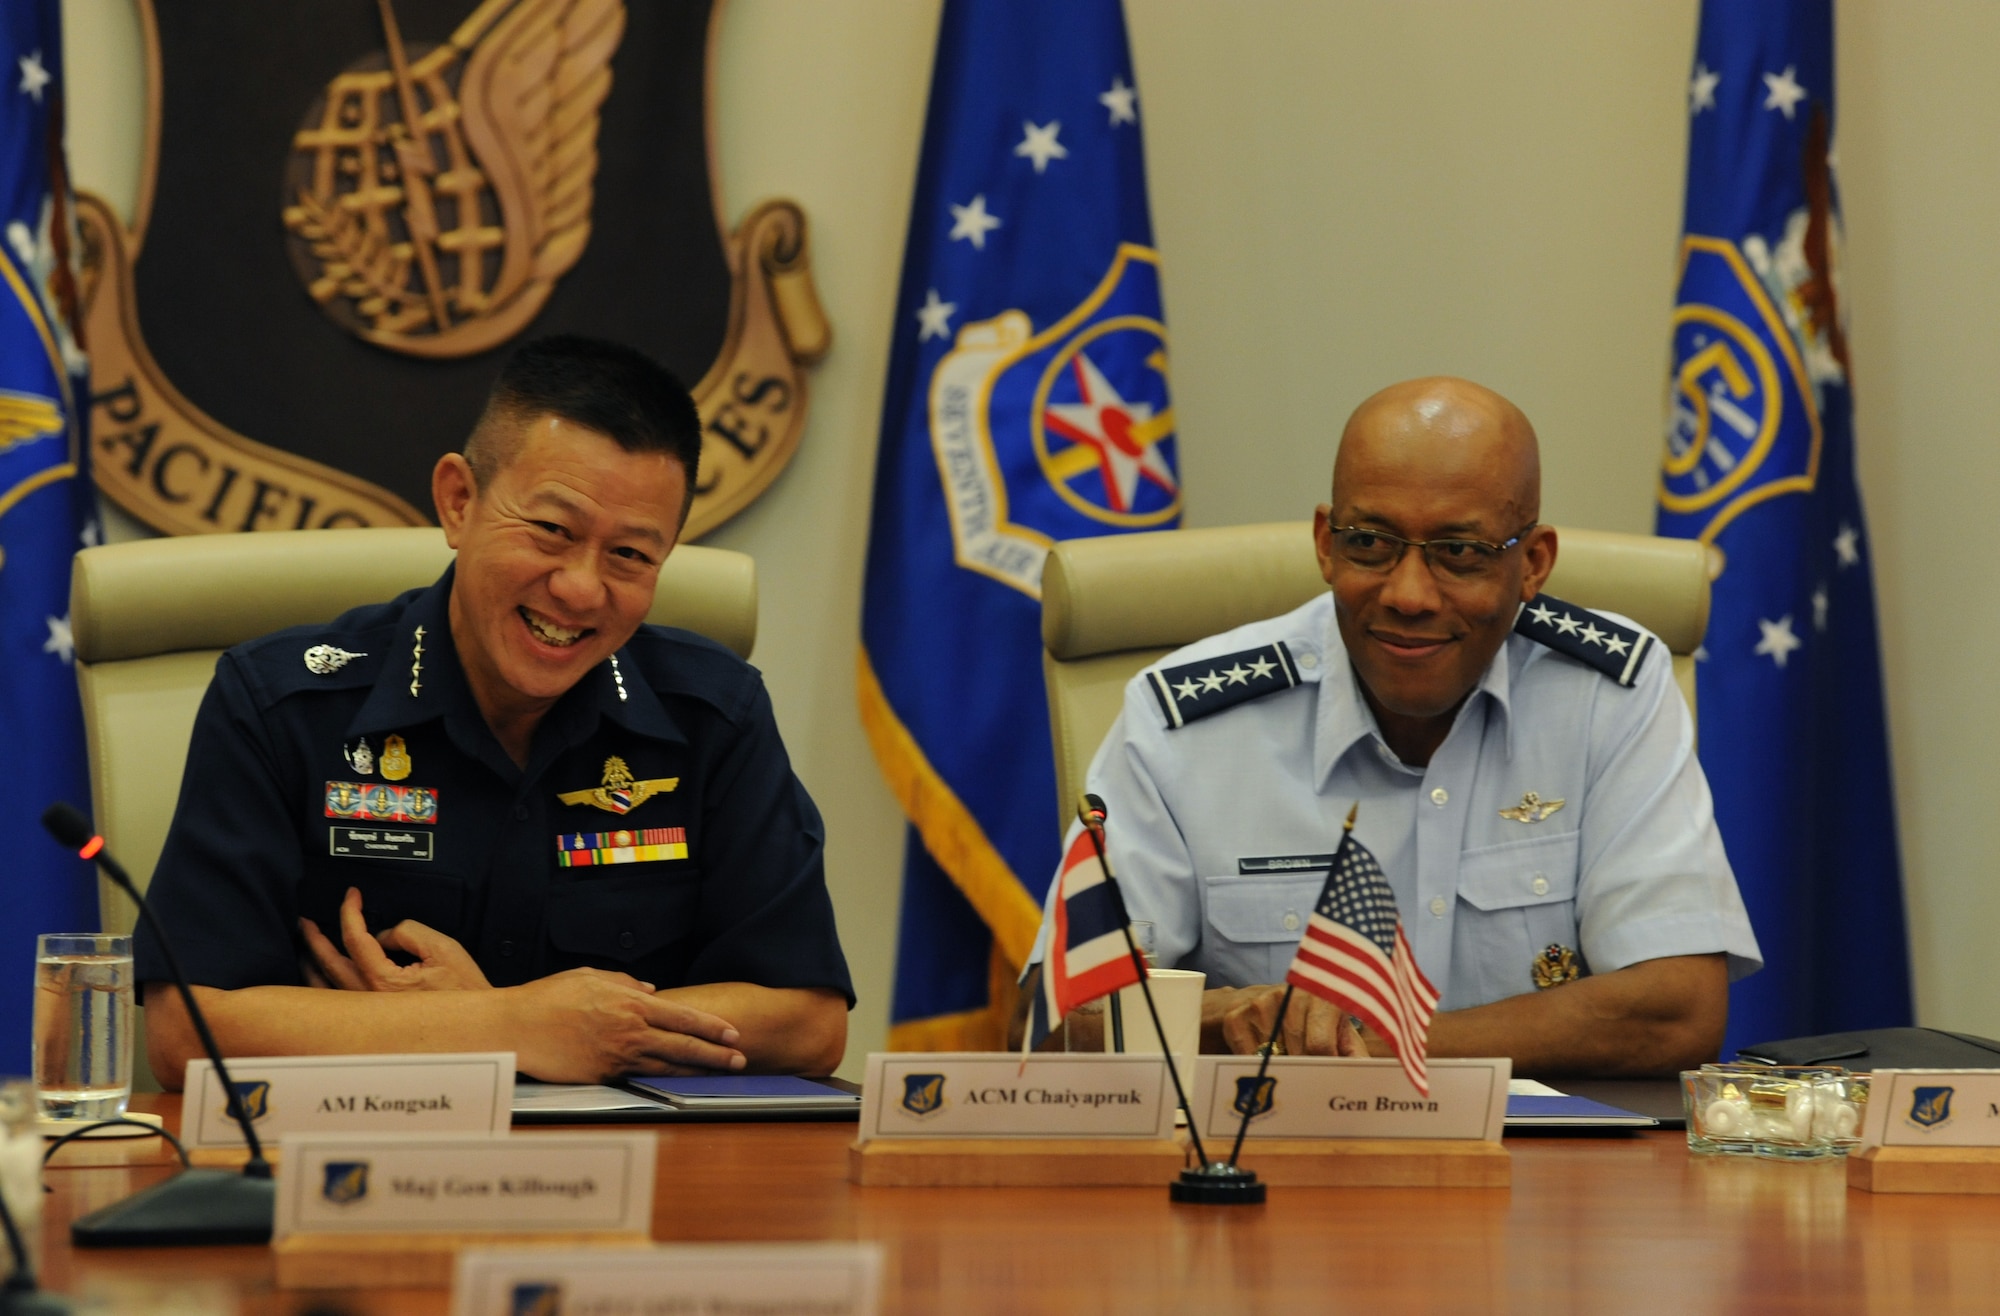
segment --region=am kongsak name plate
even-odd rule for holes
[[[283,1161],[278,1177],[274,1238],[281,1240],[295,1234],[598,1233],[643,1235],[649,1230],[656,1151],[656,1135],[649,1133],[539,1134],[531,1136],[291,1135],[282,1139]]]
[[[1050,1054],[1020,1055],[988,1052],[871,1053],[867,1063],[859,1136],[863,1144],[875,1139],[1167,1139],[1172,1135],[1175,1101],[1163,1058],[1132,1055]]]
[[[1205,1140],[1234,1139],[1246,1109],[1250,1114],[1248,1139],[1361,1139],[1498,1141],[1502,1136],[1511,1066],[1508,1058],[1428,1061],[1429,1094],[1419,1094],[1395,1059],[1276,1057],[1260,1080],[1257,1056],[1199,1056],[1191,1102]]]
[[[231,1077],[260,1140],[274,1141],[288,1134],[346,1133],[505,1134],[510,1126],[516,1055],[511,1052],[487,1053],[269,1057],[230,1058],[227,1062]],[[189,1062],[186,1075],[181,1138],[191,1150],[244,1148],[241,1127],[229,1116],[223,1085],[206,1059]]]
[[[622,1251],[483,1249],[461,1253],[453,1286],[452,1316],[521,1316],[525,1313],[586,1313],[601,1316],[870,1316],[878,1310],[883,1249],[879,1243],[807,1243],[783,1245],[753,1244],[667,1245]]]

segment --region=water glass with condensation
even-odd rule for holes
[[[33,1025],[33,1075],[43,1119],[79,1123],[120,1118],[125,1112],[132,1088],[134,1005],[134,969],[130,936],[99,933],[51,933],[38,938]]]

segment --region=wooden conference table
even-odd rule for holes
[[[885,1312],[1166,1312],[1423,1311],[1933,1312],[2000,1308],[2000,1197],[1875,1195],[1847,1189],[1841,1161],[1792,1164],[1690,1157],[1680,1131],[1606,1137],[1509,1137],[1514,1185],[1508,1190],[1273,1189],[1264,1208],[1175,1207],[1161,1188],[1027,1189],[855,1188],[844,1179],[852,1124],[690,1124],[661,1128],[653,1237],[665,1241],[879,1240],[886,1248]],[[107,1285],[211,1279],[236,1286],[243,1313],[434,1313],[448,1309],[444,1291],[377,1290],[308,1294],[277,1292],[265,1247],[105,1251],[72,1249],[67,1222],[168,1175],[174,1160],[161,1139],[66,1146],[48,1174],[41,1271],[47,1287],[76,1294]],[[177,1126],[178,1097],[134,1098]]]

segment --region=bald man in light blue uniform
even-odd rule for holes
[[[1720,838],[1687,711],[1663,645],[1628,621],[1539,595],[1557,553],[1554,532],[1537,524],[1539,477],[1532,428],[1510,402],[1465,381],[1432,379],[1396,386],[1365,402],[1344,433],[1331,504],[1319,507],[1313,529],[1330,592],[1287,614],[1197,642],[1135,677],[1086,781],[1107,802],[1109,854],[1133,920],[1153,924],[1158,963],[1208,973],[1204,1049],[1248,1051],[1268,1035],[1283,980],[1352,806],[1360,805],[1355,835],[1382,863],[1419,964],[1442,997],[1430,1044],[1434,1055],[1511,1055],[1523,1073],[1667,1074],[1713,1057],[1721,1044],[1729,982],[1762,962]],[[1326,1004],[1299,994],[1285,1033],[1289,1051],[1332,1052],[1342,1023]]]

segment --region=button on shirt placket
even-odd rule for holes
[[[1476,691],[1426,768],[1418,794],[1415,841],[1417,877],[1415,906],[1404,913],[1404,928],[1421,965],[1442,998],[1448,992],[1457,895],[1457,872],[1465,835],[1466,803],[1471,798],[1485,726],[1487,703]]]

